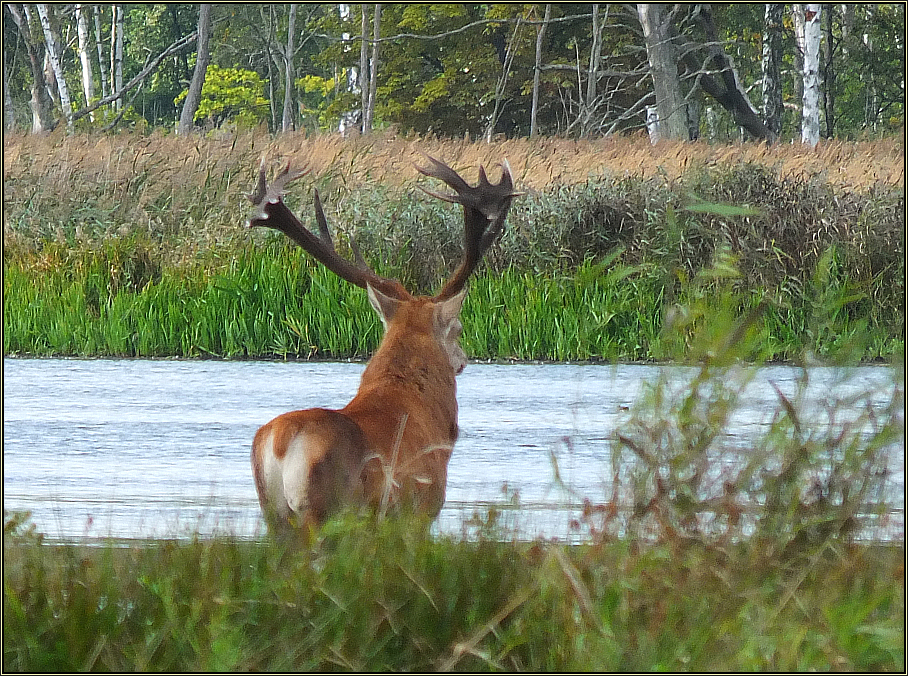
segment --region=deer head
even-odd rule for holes
[[[520,194],[514,191],[510,168],[506,160],[502,164],[502,177],[496,185],[489,181],[483,167],[479,167],[479,184],[473,188],[448,166],[426,154],[430,167],[415,167],[424,175],[440,179],[454,190],[455,194],[443,194],[422,188],[427,194],[449,202],[462,204],[464,216],[464,253],[459,266],[437,295],[430,298],[412,296],[398,280],[377,275],[365,262],[355,242],[351,240],[355,263],[343,258],[336,251],[318,191],[314,189],[314,213],[319,232],[318,237],[305,227],[283,202],[283,192],[288,183],[307,174],[308,170],[291,171],[289,163],[270,184],[266,185],[264,158],[260,166],[257,189],[249,198],[256,210],[247,223],[247,227],[270,227],[283,233],[302,247],[327,268],[350,283],[367,290],[370,303],[378,314],[387,333],[404,305],[419,300],[419,305],[432,304],[432,333],[444,347],[455,372],[459,373],[467,363],[458,341],[462,328],[458,318],[464,297],[466,283],[488,249],[501,233],[512,199]]]

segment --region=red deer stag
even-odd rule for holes
[[[314,195],[315,218],[321,232],[318,237],[305,228],[281,200],[285,184],[307,172],[291,172],[289,166],[266,187],[264,163],[260,170],[257,191],[249,197],[256,209],[247,227],[262,226],[280,230],[343,280],[367,289],[369,300],[384,324],[385,336],[362,375],[359,390],[351,402],[341,410],[314,408],[281,414],[258,430],[253,442],[251,460],[259,500],[268,525],[279,534],[292,533],[294,525],[307,533],[344,505],[366,504],[381,514],[394,505],[436,516],[444,503],[448,464],[458,432],[455,376],[466,366],[466,357],[458,342],[462,329],[459,318],[467,280],[502,229],[512,200],[516,195],[507,161],[503,165],[500,183],[492,184],[480,166],[478,186],[472,187],[448,166],[428,156],[430,168],[417,168],[422,174],[439,179],[456,191],[454,195],[424,192],[463,207],[465,234],[463,260],[436,297],[413,297],[397,280],[381,277],[368,268],[355,246],[356,265],[336,253],[317,190]]]

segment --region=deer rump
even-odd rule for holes
[[[480,166],[478,186],[470,186],[448,166],[427,156],[431,168],[418,170],[445,182],[456,194],[426,193],[464,206],[464,255],[459,267],[436,297],[412,297],[397,280],[381,277],[368,268],[354,246],[356,265],[339,256],[335,251],[317,190],[315,194],[315,214],[320,232],[319,237],[307,230],[282,202],[283,185],[306,172],[292,172],[287,168],[267,187],[262,166],[257,192],[250,197],[257,210],[248,225],[271,227],[286,234],[337,275],[351,283],[364,288],[385,329],[384,338],[363,373],[357,395],[341,410],[319,408],[283,413],[259,429],[253,441],[251,459],[259,501],[270,529],[279,533],[316,527],[345,506],[367,505],[382,515],[389,509],[402,507],[435,518],[444,504],[448,464],[458,432],[455,376],[466,366],[466,357],[459,344],[462,327],[459,317],[466,291],[466,282],[488,248],[501,233],[512,198],[516,196],[507,162],[502,163],[502,180],[492,185]]]

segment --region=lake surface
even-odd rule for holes
[[[264,533],[249,462],[250,443],[257,428],[281,412],[315,406],[342,408],[355,393],[364,364],[348,363],[29,359],[3,359],[4,510],[29,510],[38,530],[55,539],[104,538],[158,538],[226,533],[255,538]],[[442,532],[464,533],[464,521],[518,496],[522,507],[514,524],[524,537],[572,538],[571,521],[577,517],[582,498],[605,502],[610,494],[612,435],[644,392],[645,383],[666,377],[677,391],[696,369],[654,365],[473,364],[458,379],[460,437],[450,462],[446,504],[435,526]],[[742,454],[768,427],[780,404],[774,385],[787,397],[795,397],[802,369],[772,365],[757,369],[728,428],[723,447]],[[893,398],[895,371],[889,367],[866,366],[847,370],[811,369],[806,406],[822,419],[833,393],[842,398],[854,393],[853,409],[884,408]],[[901,437],[888,448],[887,500],[893,504],[885,537],[904,537],[904,421],[901,417]]]

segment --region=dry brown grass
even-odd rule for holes
[[[30,178],[50,189],[56,186],[78,194],[81,183],[104,184],[113,200],[149,192],[158,200],[164,185],[178,202],[201,199],[199,193],[188,193],[187,188],[210,187],[216,179],[223,206],[235,206],[236,195],[249,189],[260,157],[312,167],[315,176],[335,185],[357,186],[366,181],[396,186],[411,183],[419,176],[412,165],[421,161],[420,151],[441,158],[471,178],[478,163],[490,167],[507,157],[521,188],[541,191],[552,185],[574,185],[603,175],[675,178],[696,167],[753,162],[768,166],[781,177],[815,177],[849,189],[862,190],[881,185],[904,185],[904,144],[896,139],[862,142],[823,141],[815,150],[796,143],[769,147],[758,143],[711,145],[705,143],[661,142],[653,147],[643,136],[572,140],[554,138],[499,140],[490,143],[422,137],[402,137],[389,133],[346,139],[334,134],[315,136],[293,133],[272,137],[262,133],[187,138],[165,133],[67,136],[60,132],[45,136],[10,134],[4,135],[4,182]],[[143,177],[142,186],[135,185],[136,176]]]

